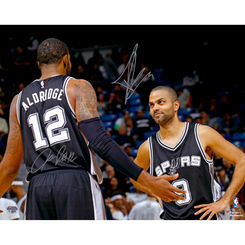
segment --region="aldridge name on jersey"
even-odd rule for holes
[[[56,89],[50,88],[42,91],[40,91],[37,93],[33,93],[31,97],[32,98],[26,97],[26,102],[22,101],[22,105],[25,111],[28,111],[26,110],[30,108],[29,107],[35,103],[35,104],[51,99],[56,99],[60,101],[63,99],[61,98],[64,92],[64,90],[62,89],[54,88]]]

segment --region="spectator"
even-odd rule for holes
[[[158,203],[154,197],[147,196],[149,197],[145,200],[141,202],[139,202],[133,206],[128,216],[128,219],[131,220],[160,220],[160,214],[162,210],[162,209],[159,203]]]
[[[125,120],[126,125],[126,129],[127,133],[126,133],[128,137],[132,137],[135,141],[137,137],[136,132],[137,134],[136,129],[134,126],[134,123],[132,118],[130,117]]]
[[[234,167],[231,162],[227,161],[228,160],[223,159],[223,163],[225,170],[227,176],[228,176],[230,182],[231,180],[233,175],[234,169]]]
[[[232,110],[232,108],[233,106],[230,101],[228,97],[228,95],[224,94],[222,95],[217,107],[217,111],[219,114],[219,116],[223,116],[225,112],[226,113],[232,113],[233,108]]]
[[[2,117],[0,117],[0,137],[1,139],[4,134],[8,134],[8,125],[6,120]]]
[[[117,79],[119,75],[117,69],[117,67],[114,61],[112,60],[111,55],[110,53],[107,53],[105,58],[104,61],[104,66],[106,74],[106,79],[110,81],[113,81]]]
[[[223,166],[218,166],[216,169],[218,181],[221,187],[221,191],[224,192],[225,192],[228,187],[230,182],[228,177]]]
[[[190,92],[188,88],[182,88],[177,91],[178,99],[180,102],[180,108],[186,108],[191,106],[191,96]]]
[[[224,113],[223,117],[220,122],[219,127],[219,128],[223,130],[227,133],[229,134],[233,133],[236,129],[235,127],[234,129],[234,122],[230,114],[228,113]]]
[[[101,116],[105,114],[107,109],[107,102],[104,101],[104,94],[102,93],[100,93],[97,98],[98,98],[97,107],[99,115]]]
[[[123,113],[123,117],[118,118],[115,122],[114,127],[114,129],[118,131],[119,127],[121,126],[125,126],[126,128],[126,119],[131,117],[129,111],[125,110]]]
[[[112,111],[112,113],[116,113],[116,114],[121,112],[125,107],[124,102],[124,95],[121,89],[120,85],[116,84],[115,84],[113,89],[109,96],[108,105],[108,110]]]
[[[122,73],[126,67],[129,57],[129,54],[127,53],[123,53],[122,56],[122,63],[119,65],[118,70],[119,75],[122,74]]]
[[[190,123],[194,121],[192,117],[188,115],[186,118],[186,122],[189,122]]]
[[[128,156],[133,158],[132,153],[132,145],[129,143],[125,143],[123,146],[124,150]]]
[[[207,125],[217,130],[218,128],[217,118],[213,118],[211,119],[208,114],[207,111],[203,110],[200,111],[201,120],[201,124]]]
[[[0,210],[4,211],[1,213],[0,214],[0,220],[18,220],[20,218],[17,205],[13,200],[5,198],[0,198]]]
[[[127,131],[126,127],[122,126],[120,126],[118,130],[118,134],[116,135],[115,140],[120,146],[122,146],[126,143],[130,143],[133,146],[135,146],[135,142],[132,136],[130,135],[131,136],[127,136]]]
[[[145,117],[145,114],[143,110],[141,109],[140,108],[137,112],[137,116],[135,121],[136,125],[136,131],[138,135],[138,140],[144,140],[144,133],[149,131],[151,130],[152,122],[149,118]]]
[[[208,110],[213,117],[217,116],[217,99],[214,97],[213,96],[210,100],[210,101],[208,105]]]
[[[24,219],[24,215],[25,203],[27,195],[24,189],[24,185],[23,181],[19,178],[17,178],[12,182],[11,186],[8,191],[11,199],[16,198],[17,205],[19,212],[20,216],[20,220],[22,220]]]
[[[127,218],[127,209],[125,205],[123,204],[123,200],[121,199],[123,199],[122,195],[118,194],[114,195],[110,198],[114,208],[114,212],[112,214],[113,218],[117,220],[126,220]]]
[[[106,189],[105,191],[106,197],[111,196],[113,193],[118,192],[123,192],[122,188],[120,187],[118,179],[116,177],[112,177],[110,180],[109,185]]]
[[[134,189],[136,189],[134,193],[126,193],[127,197],[127,201],[131,200],[134,201],[135,204],[141,202],[145,200],[147,200],[148,197],[147,194],[141,191],[136,188]]]

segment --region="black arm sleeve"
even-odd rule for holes
[[[107,133],[102,122],[100,118],[96,117],[91,119],[85,120],[78,123],[78,125],[81,130],[89,142],[90,147],[102,158],[110,163],[114,167],[119,170],[126,175],[135,180],[137,179],[143,169],[134,163],[120,147]]]

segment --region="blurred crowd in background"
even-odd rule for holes
[[[131,54],[132,50],[119,45],[100,49],[99,45],[87,51],[70,47],[72,66],[71,76],[88,80],[93,86],[96,92],[98,101],[98,111],[108,133],[133,160],[136,156],[138,147],[151,135],[158,130],[158,126],[151,118],[148,105],[148,97],[151,89],[159,85],[170,86],[176,90],[181,105],[178,116],[180,120],[208,125],[215,129],[229,141],[245,152],[245,130],[244,99],[245,91],[241,81],[237,82],[231,81],[229,86],[212,89],[215,85],[202,78],[197,68],[190,69],[179,79],[171,78],[171,74],[165,67],[149,65],[141,55],[137,60],[136,75],[143,67],[145,74],[151,71],[153,75],[150,80],[140,85],[136,91],[125,104],[125,91],[119,84],[111,84],[123,73]],[[40,71],[36,63],[36,53],[38,45],[42,41],[29,32],[21,41],[13,35],[8,35],[2,41],[0,48],[0,158],[4,156],[9,128],[9,109],[12,98],[32,81],[40,76]],[[156,199],[136,189],[132,184],[129,178],[116,170],[107,162],[96,156],[98,162],[103,173],[104,181],[100,186],[105,200],[107,215],[108,219],[158,219],[161,208]],[[25,180],[26,170],[22,162],[18,177],[13,183],[9,190],[2,199],[11,199],[8,212],[10,215],[4,219],[23,219],[24,202],[26,197],[27,185]],[[234,169],[233,164],[214,154],[215,173],[224,194],[231,180]],[[245,219],[244,211],[245,205],[245,187],[236,195],[239,199],[239,215],[230,215],[229,210],[223,212],[224,219]],[[231,202],[230,213],[235,210]],[[127,72],[123,78],[127,79]],[[2,205],[0,201],[0,210]]]

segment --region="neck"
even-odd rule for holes
[[[57,75],[65,75],[65,74],[64,70],[61,69],[59,65],[55,64],[50,64],[46,65],[42,65],[41,68],[41,74],[42,74],[40,78],[40,80],[43,80],[52,76]]]
[[[163,125],[159,125],[160,127],[160,135],[162,139],[167,139],[165,138],[177,136],[182,133],[182,132],[184,128],[185,123],[180,121],[177,117],[177,116],[165,124]]]

